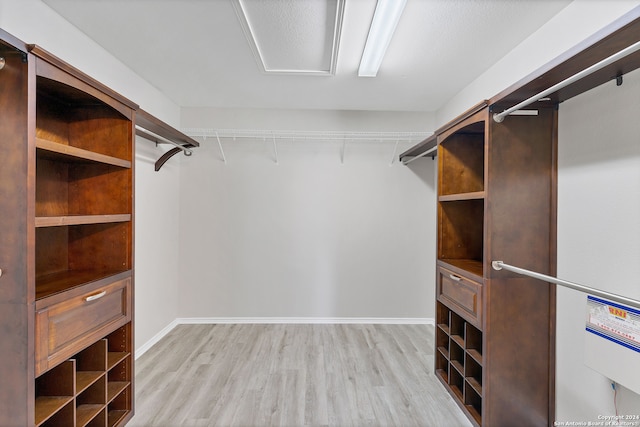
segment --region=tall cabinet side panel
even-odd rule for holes
[[[33,94],[31,90],[29,75],[34,71],[32,58],[26,53],[3,41],[0,33],[0,56],[6,61],[0,72],[0,105],[2,129],[0,144],[0,268],[0,342],[3,356],[0,370],[0,426],[33,425],[33,359],[33,258],[34,234],[33,229],[34,203],[32,195],[34,150],[28,130],[33,118]]]

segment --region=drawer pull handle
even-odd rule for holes
[[[461,278],[453,274],[449,274],[450,279],[451,279],[455,281],[460,281],[461,279]]]
[[[96,294],[92,295],[91,295],[85,298],[85,301],[88,302],[96,300],[106,295],[106,291],[103,291]]]

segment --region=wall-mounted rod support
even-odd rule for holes
[[[346,138],[342,141],[341,158],[341,164],[344,164],[344,158],[346,146]]]
[[[156,143],[165,143],[173,145],[183,151],[186,156],[192,156],[192,151],[188,148],[182,145],[170,140],[156,134],[146,129],[136,125],[136,133],[137,135]]]
[[[613,301],[640,309],[640,301],[586,286],[572,282],[567,281],[550,276],[528,270],[506,264],[501,261],[492,261],[492,265],[493,269],[498,270],[505,269],[519,274],[566,287],[579,291],[601,297]]]
[[[273,144],[275,157],[275,163],[278,164],[279,164],[278,153],[277,148],[277,144],[276,140],[275,135],[272,135]]]
[[[392,157],[389,165],[392,166],[395,161],[396,154],[397,150],[400,140],[398,139],[395,144]]]
[[[219,149],[220,149],[223,160],[223,161],[226,165],[226,157],[224,152],[223,149],[220,138],[217,132],[216,133],[216,138],[219,145]]]
[[[498,123],[502,122],[506,116],[547,96],[607,66],[620,59],[640,50],[640,41],[639,41],[589,67],[560,82],[544,91],[539,93],[500,113],[495,113],[493,116],[494,121]]]
[[[5,59],[4,57],[0,57],[0,69],[1,71],[4,67],[6,63]]]
[[[403,160],[403,164],[406,165],[412,162],[417,159],[425,156],[436,151],[438,147],[437,145],[430,149],[406,161]]]

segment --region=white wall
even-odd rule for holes
[[[640,300],[640,182],[640,69],[624,76],[624,84],[620,88],[611,82],[563,103],[559,111],[558,236],[558,276],[632,298]],[[557,342],[557,395],[559,420],[585,420],[598,421],[598,416],[615,414],[612,389],[608,380],[602,375],[583,365],[586,296],[576,291],[558,289]],[[640,414],[640,396],[623,388],[618,394],[618,409],[620,414]],[[640,366],[629,366],[630,371],[637,377]],[[635,359],[640,361],[640,353]]]
[[[147,342],[176,318],[177,309],[176,296],[177,291],[178,229],[178,215],[177,196],[179,180],[178,168],[174,166],[180,159],[172,159],[173,166],[165,166],[159,174],[154,173],[149,158],[159,158],[162,150],[139,138],[136,142],[136,245],[135,252],[136,312],[135,335],[137,349]],[[26,43],[35,43],[140,105],[145,110],[175,126],[179,124],[179,107],[48,7],[39,0],[0,0],[0,27]]]
[[[430,158],[413,162],[411,168],[395,163],[390,166],[394,142],[347,143],[344,164],[340,162],[342,142],[278,142],[279,164],[275,163],[272,141],[226,139],[223,144],[228,162],[223,164],[216,139],[207,139],[192,157],[183,159],[181,171],[181,222],[191,225],[181,231],[181,317],[318,318],[434,318],[435,215],[435,163]],[[433,118],[423,114],[414,115],[348,112],[184,109],[182,121],[184,127],[299,130],[428,130]],[[409,147],[404,143],[398,153]]]
[[[560,109],[558,209],[558,275],[563,278],[639,298],[638,271],[640,223],[639,219],[640,196],[638,122],[639,113],[637,72],[625,78],[626,84],[618,90],[611,84],[587,93],[563,104]],[[640,3],[636,1],[610,1],[576,0],[456,96],[438,112],[438,123],[444,123],[482,99],[488,99],[605,26]],[[584,365],[582,357],[585,314],[585,297],[573,291],[559,289],[557,307],[557,366],[556,401],[557,419],[564,421],[598,421],[597,415],[613,415],[613,391],[608,380]],[[639,414],[640,396],[622,388],[618,393],[619,414]]]
[[[438,123],[443,124],[454,118],[462,112],[481,101],[492,97],[590,36],[634,7],[640,4],[638,0],[575,0],[548,22],[460,92],[437,112]]]

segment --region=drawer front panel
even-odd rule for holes
[[[482,285],[443,268],[438,268],[438,299],[442,301],[453,308],[457,308],[460,315],[475,326],[482,329]]]
[[[46,371],[58,363],[67,359],[98,338],[107,334],[131,319],[131,279],[127,278],[99,288],[90,290],[86,293],[44,308],[36,312],[36,375]]]

